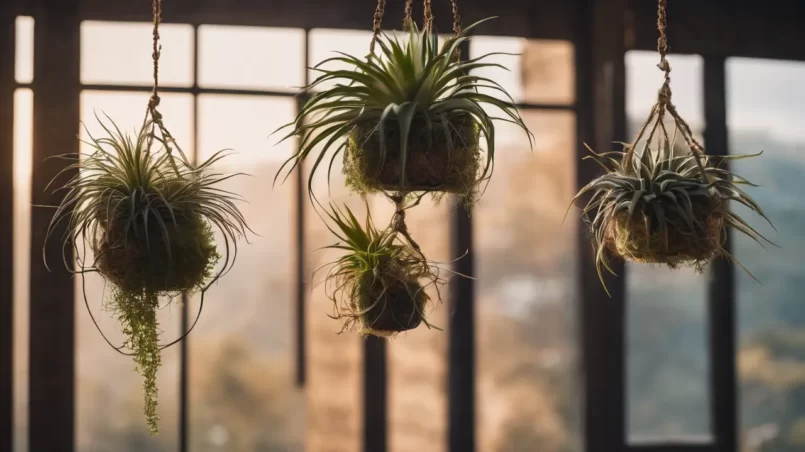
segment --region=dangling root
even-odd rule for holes
[[[134,352],[134,359],[137,365],[136,369],[144,378],[143,386],[144,390],[144,411],[149,429],[149,434],[154,435],[158,434],[158,423],[157,404],[158,390],[156,382],[157,371],[161,365],[161,357],[158,339],[159,334],[157,318],[158,296],[152,293],[135,294],[116,289],[110,301],[110,308],[117,316],[122,326],[122,330],[125,337],[124,346]]]

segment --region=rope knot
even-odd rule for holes
[[[154,108],[160,105],[161,98],[158,94],[154,93],[150,98],[149,103],[149,107]]]
[[[667,80],[662,86],[658,94],[658,103],[662,105],[666,105],[670,103],[671,97],[671,93],[670,84]]]
[[[407,227],[405,222],[406,214],[405,208],[403,203],[404,199],[402,194],[391,195],[390,199],[394,202],[395,206],[395,212],[392,219],[392,223],[391,228],[396,232],[407,233]]]

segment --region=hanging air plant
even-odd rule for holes
[[[425,25],[421,31],[410,18],[410,1],[406,7],[407,43],[393,35],[380,34],[384,0],[377,7],[370,53],[366,59],[344,54],[325,60],[313,68],[321,74],[306,90],[313,90],[325,83],[336,82],[334,86],[311,96],[293,123],[283,126],[293,128],[283,139],[295,136],[300,140],[299,151],[282,166],[290,164],[289,173],[312,153],[317,154],[310,174],[311,178],[329,153],[329,167],[342,152],[346,184],[359,194],[393,191],[408,193],[414,191],[456,193],[469,203],[477,197],[479,185],[491,176],[495,153],[495,120],[499,119],[519,125],[532,139],[509,94],[493,79],[472,74],[478,69],[503,66],[485,61],[491,54],[468,60],[460,60],[459,47],[468,40],[467,33],[483,20],[462,30],[454,4],[454,29],[457,35],[448,39],[440,46],[431,28],[430,2],[426,1]],[[349,69],[327,69],[323,67],[332,62],[345,63]],[[504,118],[494,118],[489,110],[502,110]],[[503,100],[483,92],[499,92]],[[379,55],[374,52],[375,45],[380,47]]]
[[[665,0],[659,0],[660,36],[658,49],[661,57],[660,67],[665,73],[665,81],[659,92],[659,99],[632,144],[624,144],[624,151],[594,153],[590,157],[605,169],[607,173],[584,186],[574,198],[574,203],[585,194],[592,194],[582,213],[591,229],[599,277],[603,283],[603,267],[614,274],[610,264],[613,257],[640,263],[664,264],[672,268],[692,265],[698,270],[715,257],[722,256],[731,257],[724,248],[728,228],[734,228],[760,243],[769,241],[727,207],[729,201],[740,203],[770,222],[761,209],[739,186],[754,184],[733,174],[721,165],[728,160],[756,156],[707,156],[688,125],[680,116],[671,101],[670,66],[666,58],[667,48],[665,33]],[[675,130],[670,137],[664,120],[666,111],[671,117]],[[680,150],[674,147],[677,131],[683,137],[685,146]]]
[[[425,259],[418,246],[405,232],[401,233],[392,227],[382,230],[376,229],[369,213],[363,226],[346,206],[343,210],[331,206],[331,211],[325,212],[335,227],[327,226],[340,242],[327,248],[344,251],[344,255],[332,263],[325,282],[328,296],[334,303],[335,319],[344,319],[343,331],[355,326],[362,335],[392,336],[400,332],[414,329],[422,323],[431,326],[425,318],[425,311],[432,300],[425,289],[433,285],[439,298],[439,287],[443,282],[439,275],[439,269]],[[397,217],[393,223],[401,220]]]
[[[223,150],[197,166],[190,162],[165,127],[157,107],[159,103],[157,75],[159,53],[158,37],[161,3],[154,1],[154,88],[143,125],[133,137],[123,133],[109,118],[110,126],[100,121],[106,136],[94,137],[87,131],[91,153],[64,157],[75,161],[64,170],[79,173],[60,188],[67,192],[52,219],[47,232],[47,239],[60,223],[67,222],[67,230],[63,238],[64,262],[68,270],[81,274],[97,272],[111,285],[110,295],[103,306],[115,315],[122,328],[125,343],[114,350],[134,358],[138,371],[144,378],[144,410],[150,433],[157,434],[158,427],[156,374],[161,362],[161,350],[183,339],[195,324],[178,339],[168,344],[160,344],[157,314],[161,300],[173,301],[177,296],[201,292],[199,316],[207,288],[233,265],[239,239],[245,236],[248,226],[235,203],[240,197],[219,187],[220,183],[232,177],[210,172],[211,166],[227,155]],[[94,256],[93,263],[87,263],[78,243],[88,243]],[[214,228],[221,233],[225,243],[222,256],[214,240]],[[74,253],[78,269],[69,259]],[[222,258],[220,271],[215,270]]]
[[[50,223],[47,238],[59,223],[67,221],[67,232],[63,240],[65,251],[86,240],[96,258],[87,266],[77,248],[78,273],[98,272],[112,286],[111,295],[105,302],[105,308],[117,317],[125,337],[123,348],[130,350],[145,381],[145,412],[152,434],[158,430],[156,373],[160,363],[159,327],[157,323],[157,312],[162,298],[173,299],[182,294],[204,291],[218,276],[231,267],[238,240],[248,230],[245,220],[234,203],[238,197],[217,187],[220,182],[231,177],[209,172],[210,166],[226,155],[220,152],[195,168],[184,160],[172,157],[153,137],[154,122],[149,120],[134,138],[124,135],[112,122],[112,129],[101,123],[108,136],[97,138],[90,135],[91,154],[76,157],[78,162],[67,167],[64,171],[79,170],[77,174],[61,188],[67,192]],[[223,268],[216,274],[215,268],[221,258],[213,237],[213,226],[222,232],[226,243]],[[72,271],[73,264],[65,258],[65,265]]]

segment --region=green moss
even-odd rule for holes
[[[157,413],[158,399],[158,389],[156,383],[157,372],[161,364],[161,358],[158,339],[159,334],[157,318],[158,298],[157,294],[144,292],[136,293],[116,288],[110,301],[110,310],[114,312],[122,326],[122,331],[125,337],[124,346],[133,351],[137,371],[143,376],[144,402],[144,412],[149,428],[149,434],[158,434],[158,423],[159,417]]]
[[[419,115],[414,118],[409,136],[405,185],[407,191],[428,191],[436,193],[453,193],[470,203],[475,201],[481,181],[479,175],[482,163],[482,155],[479,145],[479,129],[474,119],[465,113],[448,117],[446,125],[449,135],[445,133],[445,124],[438,121],[432,121],[429,128],[425,116]],[[387,121],[388,126],[385,132],[386,158],[382,159],[380,133],[376,123],[356,126],[348,138],[348,144],[344,159],[344,170],[347,186],[357,193],[362,194],[384,191],[399,191],[401,166],[400,145],[400,130],[395,121]]]

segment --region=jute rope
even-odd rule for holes
[[[395,212],[391,221],[391,230],[404,236],[403,237],[425,262],[424,254],[423,254],[419,245],[412,237],[409,232],[405,221],[407,207],[405,205],[405,194],[400,192],[389,195],[390,200],[395,204]],[[414,205],[418,204],[417,201]]]
[[[658,0],[658,14],[657,25],[659,34],[657,48],[660,58],[658,68],[664,72],[664,82],[658,93],[658,99],[651,111],[646,121],[629,147],[624,157],[623,166],[626,171],[631,171],[635,152],[638,142],[648,133],[646,140],[650,143],[659,127],[664,139],[668,142],[669,136],[663,121],[666,112],[670,114],[694,157],[702,175],[705,176],[704,165],[705,156],[703,147],[694,137],[690,127],[687,123],[679,114],[672,102],[672,93],[670,85],[670,78],[671,66],[667,59],[669,49],[667,37],[667,0]]]
[[[423,29],[427,30],[430,34],[432,31],[432,27],[433,17],[431,7],[431,0],[424,0],[424,12],[423,25]]]
[[[376,43],[379,37],[381,31],[382,23],[386,2],[386,0],[378,0],[378,2],[374,13],[373,20],[373,31],[372,38],[370,44],[370,50],[369,57],[371,58],[374,54]]]
[[[152,52],[153,68],[153,89],[149,100],[147,113],[150,115],[153,122],[151,132],[149,138],[149,150],[151,142],[156,138],[156,129],[158,128],[162,136],[161,142],[164,145],[169,157],[169,161],[178,178],[182,178],[181,174],[175,161],[172,152],[172,146],[176,148],[183,160],[183,163],[188,164],[187,160],[183,152],[171,134],[164,125],[162,114],[158,110],[161,100],[159,93],[159,61],[161,54],[161,50],[159,29],[162,19],[162,0],[153,0],[152,4],[153,22],[153,30],[152,34],[153,38]]]
[[[408,30],[411,25],[412,21],[412,14],[413,0],[405,0],[404,14],[403,25],[402,30]]]

